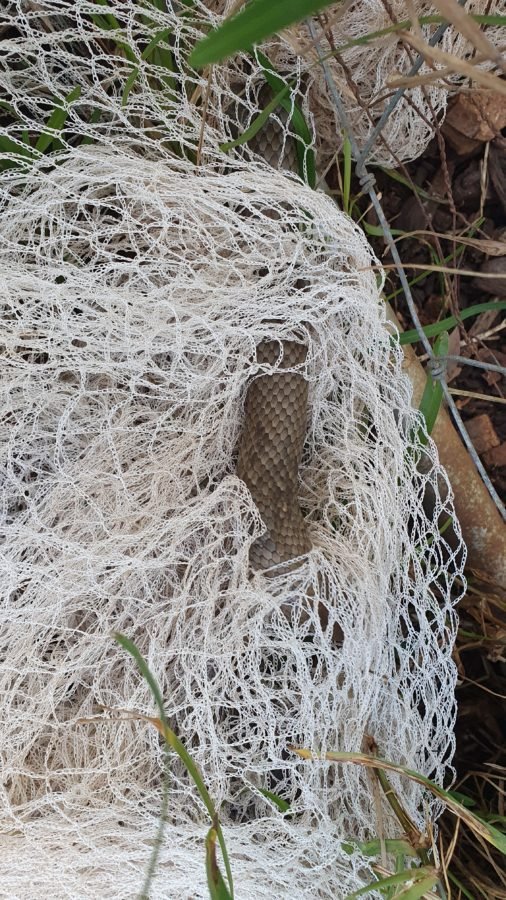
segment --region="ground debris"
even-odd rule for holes
[[[506,467],[506,442],[505,442],[487,451],[484,455],[484,460],[487,466],[494,467]]]
[[[480,414],[466,421],[466,428],[476,450],[480,454],[499,446],[500,442],[491,420],[487,414]]]
[[[488,277],[483,277],[477,276],[474,282],[479,289],[489,294],[500,297],[506,296],[506,255],[486,260],[480,268],[480,273]],[[497,277],[490,277],[492,275]]]
[[[448,109],[442,131],[448,143],[456,150],[459,155],[465,155],[479,148],[480,144],[494,139],[506,125],[506,105],[502,96],[492,90],[474,90],[470,92],[461,91],[451,102]]]

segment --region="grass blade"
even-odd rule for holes
[[[384,237],[384,231],[382,227],[378,225],[373,225],[365,221],[362,221],[361,225],[366,233],[370,236],[377,237]],[[400,236],[404,234],[402,230],[391,228],[390,231],[393,236]],[[423,275],[425,276],[420,276],[420,280],[427,276]],[[390,296],[386,299],[390,300]]]
[[[417,853],[413,846],[407,840],[401,839],[387,839],[382,840],[376,839],[366,842],[354,841],[348,840],[349,850],[351,854],[356,848],[365,856],[377,857],[381,855],[383,846],[388,854],[416,857]]]
[[[420,403],[419,409],[422,413],[425,419],[427,434],[431,434],[437,419],[443,396],[443,388],[441,382],[433,379],[432,375],[429,370],[427,375],[425,387]],[[436,359],[447,356],[448,352],[449,337],[448,332],[444,331],[437,339],[434,345],[434,355]],[[423,444],[427,442],[425,434],[420,434],[420,439]]]
[[[158,47],[160,42],[166,40],[173,30],[172,28],[164,28],[156,33],[151,40],[142,53],[141,58],[145,60],[148,60],[153,50]],[[167,58],[163,57],[163,65],[173,72],[173,64],[172,55],[169,50],[167,53]]]
[[[434,0],[434,4],[440,11],[448,22],[452,23],[460,34],[464,36],[475,48],[479,52],[483,55],[485,59],[491,59],[505,71],[506,71],[499,49],[490,42],[484,33],[473,20],[466,10],[455,0]]]
[[[27,146],[25,142],[19,143],[6,135],[0,135],[0,154],[16,154],[33,159],[33,151]]]
[[[138,76],[139,72],[139,69],[136,65],[132,70],[126,80],[122,94],[121,103],[122,107],[126,106],[130,92]]]
[[[295,142],[300,177],[312,188],[316,188],[316,164],[314,151],[312,147],[312,135],[301,108],[287,97],[282,97],[280,104],[290,117],[289,122],[300,140]],[[261,51],[257,50],[256,57],[261,66],[267,82],[275,92],[280,92],[286,83],[276,72],[271,62]]]
[[[400,31],[408,31],[412,26],[412,22],[409,18],[397,22],[390,26],[359,36],[339,45],[323,57],[324,61],[338,54],[342,54],[346,50],[356,46],[366,45],[371,42],[396,33]],[[471,19],[478,24],[485,25],[491,25],[506,26],[506,16],[498,14],[469,14]],[[420,25],[441,24],[447,21],[442,15],[434,14],[418,16],[418,22]]]
[[[218,831],[214,823],[207,835],[205,843],[206,853],[206,872],[209,891],[211,900],[232,900],[232,896],[229,891],[220,872],[216,856],[216,842]]]
[[[289,811],[290,805],[287,801],[280,797],[276,794],[266,789],[259,788],[260,793],[267,799],[273,802],[282,813]]]
[[[143,715],[139,717],[154,725],[164,738],[168,746],[175,751],[185,766],[196,786],[202,800],[209,814],[220,845],[230,890],[230,896],[233,900],[233,881],[227,849],[215,807],[198,768],[182,743],[167,723],[161,691],[155,679],[142,655],[134,643],[126,636],[116,633],[114,636],[116,641],[133,657],[142,675],[149,686],[159,711],[160,717],[156,718]]]
[[[500,311],[506,308],[506,301],[490,301],[474,305],[460,311],[459,318],[463,320],[489,310],[495,310]],[[451,316],[422,328],[427,337],[434,337],[445,331],[450,330],[459,324],[455,316]],[[416,328],[399,334],[399,342],[401,345],[412,344],[418,342],[420,338]]]
[[[354,892],[347,896],[346,900],[355,900],[355,898],[361,897],[373,891],[385,891],[387,888],[408,883],[407,890],[396,894],[395,897],[402,897],[406,900],[419,900],[427,890],[430,890],[438,880],[438,875],[436,870],[424,867],[408,869],[381,879]]]
[[[189,64],[195,68],[200,68],[211,63],[218,62],[240,50],[248,50],[255,44],[288,26],[330,5],[332,0],[261,0],[254,0],[236,15],[228,19],[217,29],[197,43],[189,59]]]
[[[427,875],[419,881],[417,881],[411,886],[406,888],[395,894],[396,900],[421,900],[422,897],[436,885],[439,879],[437,872]]]
[[[236,139],[230,142],[226,143],[220,145],[220,149],[224,152],[246,143],[260,131],[267,121],[272,112],[279,106],[281,99],[289,92],[289,85],[285,84],[283,88],[267,105],[246,130]]]
[[[472,831],[506,855],[506,835],[494,828],[455,800],[452,795],[416,771],[369,754],[333,751],[318,755],[307,749],[290,747],[293,752],[303,759],[337,762],[342,763],[347,762],[376,769],[380,768],[389,771],[405,776],[428,789],[434,796],[443,801],[450,811],[469,826]]]
[[[455,261],[462,256],[466,246],[461,238],[465,236],[460,236],[456,251],[452,252],[442,259],[443,265],[453,259]],[[467,237],[472,237],[482,225],[484,220],[483,217],[479,217],[468,230]],[[430,271],[423,271],[421,274],[408,281],[410,287],[424,280],[428,275]],[[388,303],[405,290],[401,287],[386,296]],[[407,232],[401,230],[400,235],[405,239]],[[384,233],[381,230],[380,235]],[[394,230],[392,233],[395,234]]]
[[[81,88],[78,84],[64,99],[62,106],[57,106],[52,112],[46,124],[47,128],[54,132],[61,132],[69,114],[69,105],[81,96]],[[42,154],[57,140],[57,134],[53,134],[46,132],[40,134],[35,146],[35,150]]]
[[[418,185],[411,181],[411,182],[401,174],[395,170],[380,166],[379,169],[389,178],[401,184],[411,190],[415,194],[423,198],[432,202],[437,201],[438,204],[449,205],[449,200],[432,195]],[[432,232],[427,232],[427,234],[432,234]]]

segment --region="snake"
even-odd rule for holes
[[[251,544],[249,556],[250,567],[255,571],[262,571],[273,575],[296,568],[312,547],[307,524],[301,511],[298,497],[299,471],[308,419],[308,382],[304,375],[292,369],[303,366],[307,355],[307,346],[294,340],[263,340],[256,346],[257,363],[276,368],[269,374],[262,374],[252,378],[247,388],[244,409],[244,422],[240,438],[236,473],[247,486],[264,524],[265,532]],[[250,148],[261,155],[275,167],[283,144],[281,126],[271,119],[249,143]],[[293,171],[297,169],[295,149],[291,138],[282,166]],[[280,110],[280,117],[286,120],[286,115]]]
[[[257,347],[257,362],[277,366],[274,373],[256,376],[248,386],[245,402],[245,414],[238,455],[237,475],[246,483],[267,530],[252,544],[250,551],[250,564],[253,570],[270,570],[276,575],[280,566],[304,556],[312,549],[307,524],[302,514],[298,500],[299,468],[307,426],[308,406],[308,382],[301,373],[286,370],[304,364],[308,348],[303,344],[288,340],[273,341],[264,340]]]

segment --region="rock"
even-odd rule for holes
[[[506,467],[506,442],[503,442],[502,444],[486,452],[483,457],[485,464],[489,467]]]
[[[485,292],[500,297],[506,297],[506,256],[502,256],[486,260],[479,269],[480,273],[474,280],[475,286]],[[497,277],[480,277],[481,274],[493,275]]]
[[[459,155],[465,155],[479,148],[480,144],[494,139],[506,126],[506,104],[503,96],[494,91],[485,89],[462,91],[450,103],[442,130],[446,139]]]

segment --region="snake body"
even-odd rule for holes
[[[273,374],[256,376],[248,386],[245,404],[245,420],[240,442],[237,473],[248,487],[266,527],[266,532],[253,543],[250,552],[250,563],[253,569],[264,570],[270,569],[272,574],[277,574],[276,567],[307,553],[311,546],[307,526],[301,512],[298,499],[299,469],[307,423],[308,383],[303,375],[286,370],[304,364],[307,352],[307,347],[292,340],[264,341],[257,346],[257,359],[259,363],[278,367]]]

